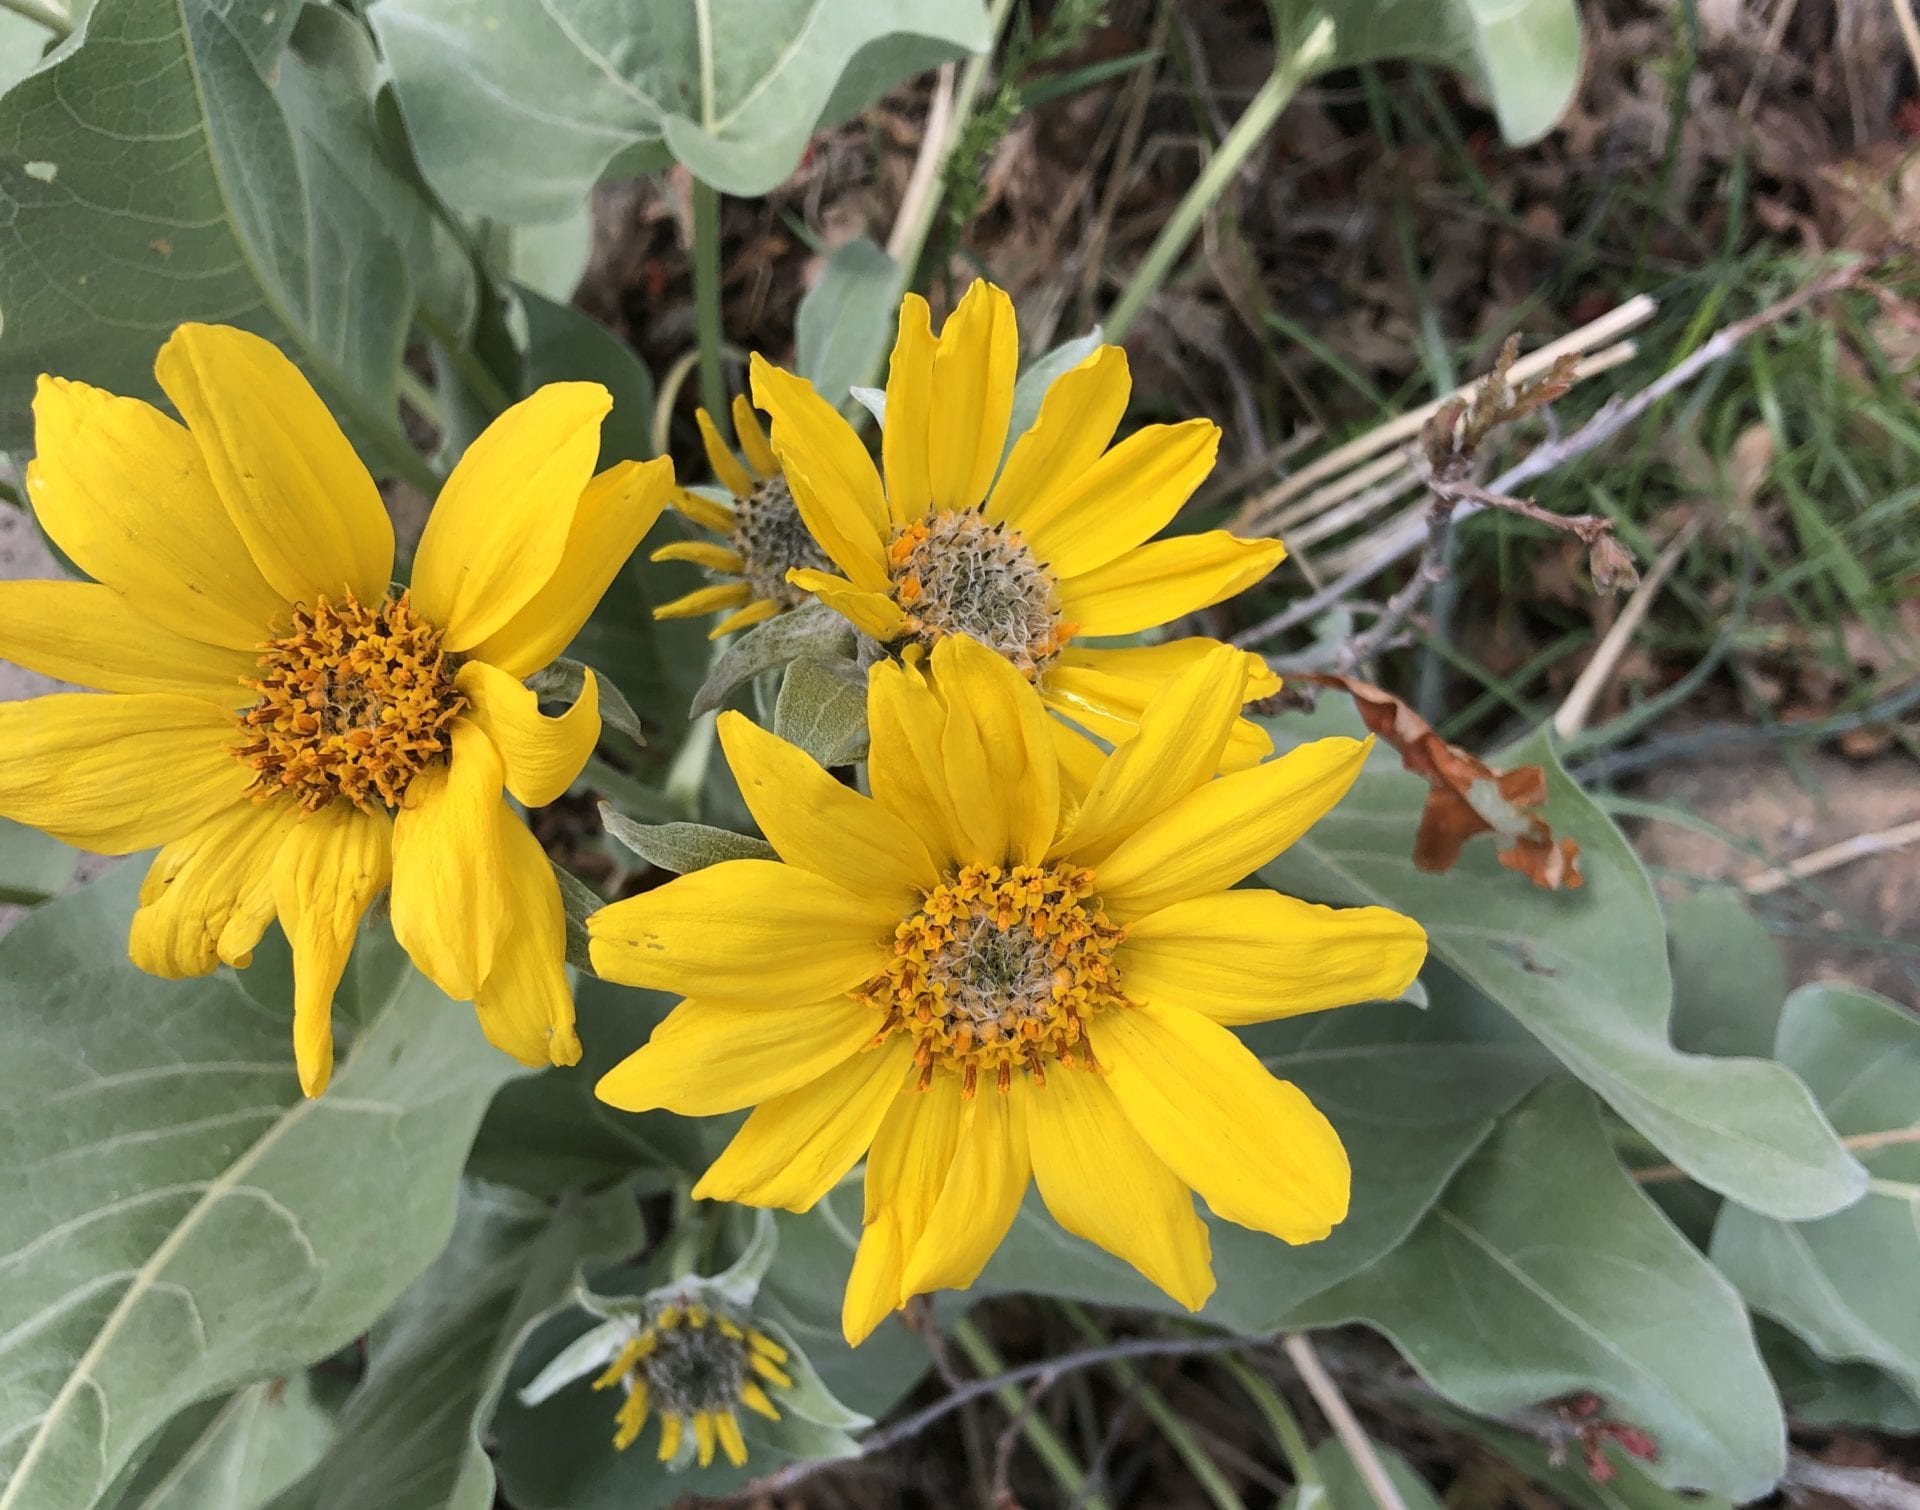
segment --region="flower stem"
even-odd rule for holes
[[[6,10],[44,27],[53,34],[56,40],[64,40],[74,29],[74,19],[54,0],[0,0],[0,10]]]
[[[1087,1485],[1087,1474],[1049,1423],[1026,1407],[1026,1400],[1018,1388],[1009,1384],[995,1391],[997,1400],[1018,1420],[1029,1445],[1060,1487],[1068,1501],[1089,1510],[1112,1510],[1111,1502]],[[977,1370],[990,1375],[1006,1372],[1006,1363],[972,1322],[964,1319],[953,1328],[953,1338]]]
[[[1324,1484],[1309,1445],[1295,1415],[1284,1399],[1268,1380],[1247,1365],[1241,1358],[1228,1354],[1219,1360],[1223,1367],[1248,1395],[1266,1420],[1289,1465],[1300,1490],[1319,1489],[1324,1493]]]
[[[723,363],[724,334],[722,326],[719,216],[720,196],[715,188],[695,178],[692,193],[693,229],[693,270],[702,404],[724,432],[728,425],[727,393]]]

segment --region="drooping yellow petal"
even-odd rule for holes
[[[42,376],[33,402],[37,455],[26,469],[25,482],[37,518],[55,544],[91,577],[121,593],[135,611],[179,636],[231,649],[252,650],[287,618],[289,603],[262,574],[217,492],[199,449],[186,429],[147,403],[74,382]]]
[[[212,482],[262,575],[288,601],[313,603],[320,594],[335,600],[348,590],[366,604],[383,598],[393,571],[393,526],[375,483],[320,397],[295,365],[271,342],[238,328],[190,323],[180,326],[158,352],[156,378],[188,426],[206,462]]]
[[[295,985],[293,1032],[296,1065],[304,1094],[319,1096],[330,1079],[333,1056],[331,1004],[362,916],[370,902],[389,882],[392,848],[392,824],[383,812],[365,813],[345,802],[337,801],[301,818],[287,833],[275,857],[272,876],[273,901],[293,952]]]
[[[715,479],[737,499],[746,499],[754,492],[755,480],[748,470],[732,452],[708,411],[703,407],[696,410],[696,419],[710,468]]]
[[[683,1434],[682,1420],[677,1414],[663,1414],[661,1425],[661,1438],[657,1455],[659,1461],[665,1463],[673,1461],[679,1455]]]
[[[1098,462],[1123,417],[1131,390],[1128,362],[1123,348],[1104,345],[1051,384],[1042,399],[1034,424],[1016,441],[985,509],[988,520],[1007,523],[1022,531],[1032,544],[1034,528],[1048,526],[1054,514],[1053,499],[1075,496],[1074,483]]]
[[[797,568],[788,572],[786,580],[830,606],[864,634],[884,644],[889,644],[907,634],[906,616],[892,597],[882,593],[863,590],[842,578],[815,569]]]
[[[1014,309],[1008,294],[984,280],[976,280],[944,324],[933,361],[928,440],[928,469],[933,508],[960,511],[984,500],[1005,447],[1018,363],[1018,343]]]
[[[142,614],[119,591],[93,582],[51,581],[0,581],[0,656],[30,670],[108,692],[161,692],[196,697],[238,708],[257,696],[242,683],[258,671],[254,652],[217,647],[174,633]]]
[[[912,829],[887,808],[834,779],[805,752],[761,728],[736,711],[721,713],[718,722],[719,739],[748,809],[768,841],[787,863],[814,872],[855,894],[889,900],[901,915],[914,909],[921,894],[940,879],[925,848]]]
[[[687,562],[709,570],[738,574],[745,563],[739,552],[726,545],[711,541],[683,540],[671,542],[652,551],[648,558],[652,563]]]
[[[1286,554],[1283,546],[1276,540],[1245,540],[1221,530],[1154,541],[1126,552],[1094,571],[1059,582],[1062,615],[1083,636],[1120,635],[1156,627],[1231,597],[1266,576]]]
[[[1242,1025],[1400,995],[1413,981],[1426,957],[1426,932],[1414,920],[1378,906],[1336,910],[1265,890],[1246,889],[1189,899],[1132,922],[1118,958],[1127,994],[1134,999],[1177,1003],[1227,1025]]]
[[[1147,704],[1173,680],[1222,643],[1205,637],[1185,637],[1150,646],[1104,647],[1069,645],[1046,671],[1040,687],[1051,706],[1114,744],[1131,737]],[[1272,738],[1258,725],[1244,718],[1234,723],[1219,765],[1223,771],[1241,770],[1272,754]],[[1281,681],[1256,653],[1241,652],[1246,678],[1243,696],[1248,701],[1271,697],[1280,690]]]
[[[493,1045],[523,1063],[534,1066],[577,1064],[583,1050],[576,1031],[573,995],[565,971],[565,910],[553,869],[537,839],[505,803],[499,803],[496,814],[509,906],[509,926],[497,947],[493,963],[473,1000],[482,1030]]]
[[[301,811],[290,798],[256,804],[245,799],[162,849],[147,871],[129,933],[129,954],[134,964],[148,973],[170,979],[205,975],[222,962],[243,968],[275,912],[272,871],[279,848]]]
[[[898,1093],[875,1135],[866,1170],[863,1229],[843,1300],[842,1331],[849,1344],[858,1347],[887,1316],[905,1302],[901,1281],[906,1258],[917,1247],[928,1217],[945,1182],[958,1140],[963,1104],[958,1076],[940,1073],[924,1091],[912,1083]]]
[[[1031,1091],[1024,1077],[1016,1077],[1007,1093],[983,1089],[964,1103],[955,1151],[939,1193],[928,1214],[918,1242],[911,1248],[900,1281],[900,1299],[941,1288],[965,1289],[975,1281],[1014,1220],[1032,1174],[1026,1122]],[[1055,1080],[1070,1073],[1062,1069],[1049,1078],[1049,1089]]]
[[[817,1002],[861,984],[880,968],[900,913],[888,902],[855,895],[812,872],[766,860],[736,860],[713,865],[597,911],[588,921],[594,967],[602,976],[625,984],[737,1002]]]
[[[1202,1307],[1214,1289],[1208,1230],[1195,1211],[1187,1187],[1138,1135],[1100,1074],[1062,1067],[1051,1071],[1044,1086],[1028,1085],[1027,1126],[1034,1176],[1048,1209],[1062,1227],[1123,1259],[1191,1311]]]
[[[462,716],[452,723],[451,762],[429,768],[414,778],[394,825],[392,919],[395,936],[424,975],[455,1000],[472,1001],[492,969],[501,940],[508,931],[511,905],[498,817],[504,781],[501,754],[474,721]]]
[[[709,640],[716,640],[728,634],[738,632],[764,622],[778,615],[782,606],[770,599],[758,599],[715,623],[708,633]]]
[[[539,591],[501,628],[473,647],[472,654],[522,678],[562,655],[674,493],[672,462],[664,458],[647,462],[621,462],[595,476],[580,495],[558,564]]]
[[[756,352],[751,361],[753,401],[772,418],[771,441],[801,517],[818,544],[857,586],[882,591],[888,586],[882,545],[889,520],[881,479],[859,437],[846,420],[805,381],[765,361]]]
[[[868,1149],[880,1123],[912,1069],[910,1042],[897,1033],[878,1049],[854,1055],[812,1083],[761,1104],[693,1188],[694,1197],[799,1211],[808,1210],[841,1180]]]
[[[1335,1129],[1298,1088],[1275,1078],[1229,1030],[1184,1008],[1149,1003],[1139,1009],[1099,1014],[1087,1026],[1094,1051],[1106,1067],[1110,1092],[1145,1143],[1221,1217],[1296,1244],[1322,1239],[1347,1215],[1350,1178],[1347,1157]]]
[[[744,458],[758,481],[768,481],[779,472],[778,462],[765,431],[747,394],[736,394],[732,400],[731,409],[735,430]]]
[[[714,1414],[715,1431],[721,1448],[730,1463],[736,1467],[743,1466],[747,1459],[747,1450],[738,1419],[731,1409]]]
[[[1059,579],[1077,577],[1105,565],[1153,536],[1168,524],[1213,468],[1221,432],[1210,420],[1196,419],[1179,424],[1149,426],[1133,434],[1058,489],[1037,499],[1020,525],[1035,553]]]
[[[693,1426],[697,1446],[696,1451],[698,1466],[705,1468],[711,1465],[714,1457],[716,1444],[714,1418],[708,1411],[697,1411],[693,1417]]]
[[[230,752],[238,730],[232,713],[212,703],[172,694],[98,694],[74,693],[0,704],[0,814],[48,833],[77,847],[107,854],[123,854],[182,838],[240,801],[253,776]]]
[[[729,506],[688,489],[676,488],[669,499],[669,505],[686,517],[723,536],[729,536],[735,524],[735,514]]]
[[[512,675],[483,661],[471,660],[461,667],[455,684],[469,701],[467,716],[483,731],[501,757],[506,788],[528,807],[542,807],[563,795],[584,766],[600,735],[598,680],[590,669],[584,671],[580,696],[566,712],[552,719],[539,713],[539,696]]]
[[[868,710],[870,739],[868,778],[876,801],[896,815],[922,839],[934,864],[943,871],[951,868],[969,846],[946,775],[942,744],[947,711],[918,666],[883,660],[869,671]]]
[[[951,635],[936,645],[931,658],[935,684],[947,702],[948,714],[942,749],[955,812],[966,833],[970,849],[960,857],[972,863],[1037,864],[1053,841],[1059,817],[1059,783],[1057,758],[1043,705],[1023,675],[1009,661],[971,639]]]
[[[658,620],[698,617],[721,609],[735,609],[750,601],[753,589],[745,582],[712,585],[692,591],[653,609],[653,617]]]
[[[597,382],[550,383],[502,413],[472,442],[443,487],[421,536],[412,577],[413,606],[444,630],[447,649],[468,651],[507,627],[551,582],[566,555],[578,507],[594,473],[602,421],[611,408],[611,395]]]
[[[1211,781],[1168,806],[1129,836],[1099,867],[1101,897],[1110,916],[1123,923],[1186,899],[1226,890],[1292,843],[1341,799],[1357,778],[1373,742],[1333,736],[1304,744],[1265,764]]]
[[[903,297],[886,385],[886,422],[882,428],[882,449],[888,507],[895,523],[906,523],[925,516],[932,496],[929,467],[929,439],[932,414],[934,360],[938,345],[932,333],[927,302],[919,294],[909,293]]]
[[[597,1098],[624,1111],[641,1112],[663,1107],[683,1116],[710,1116],[757,1104],[805,1086],[858,1052],[875,1034],[883,1018],[877,1010],[843,995],[826,1001],[802,1005],[683,1001],[653,1031],[646,1044],[608,1071],[594,1088]]]

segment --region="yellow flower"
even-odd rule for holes
[[[1143,543],[1165,526],[1212,468],[1220,431],[1208,420],[1145,427],[1109,448],[1131,393],[1127,357],[1120,347],[1104,346],[1049,386],[1033,425],[1000,461],[1009,429],[1018,356],[1014,310],[1005,292],[983,281],[974,283],[936,339],[923,298],[905,296],[889,372],[882,438],[883,479],[854,430],[806,381],[753,357],[754,402],[772,417],[772,443],[804,523],[840,573],[802,568],[791,578],[883,645],[935,644],[950,634],[968,634],[1021,667],[1053,710],[1112,743],[1130,735],[1153,692],[1214,649],[1215,642],[1194,637],[1146,647],[1098,648],[1078,643],[1084,637],[1132,635],[1222,601],[1264,577],[1286,554],[1280,542],[1215,531]],[[1271,753],[1271,742],[1255,724],[1238,723],[1223,761],[1238,769]],[[1246,655],[1249,698],[1269,696],[1281,685],[1256,656]]]
[[[686,561],[731,580],[691,592],[653,610],[655,619],[687,618],[722,610],[727,614],[710,632],[709,639],[750,627],[809,600],[810,595],[787,579],[795,569],[825,569],[830,563],[803,523],[760,421],[745,396],[736,396],[731,411],[743,454],[738,459],[728,448],[707,410],[699,409],[696,415],[713,474],[734,497],[731,507],[681,488],[671,502],[679,512],[723,537],[725,544],[706,541],[676,541],[652,552],[653,562]]]
[[[652,1411],[661,1417],[659,1461],[673,1463],[690,1434],[699,1467],[711,1465],[717,1447],[735,1467],[745,1464],[747,1453],[736,1408],[742,1405],[771,1421],[781,1417],[767,1390],[791,1388],[787,1350],[759,1329],[697,1301],[653,1305],[593,1385],[596,1390],[621,1385],[627,1397],[617,1413],[614,1446],[623,1451],[637,1439]]]
[[[34,404],[38,453],[25,482],[45,532],[92,580],[0,583],[0,653],[28,668],[99,690],[0,705],[0,812],[90,851],[123,854],[159,845],[131,925],[130,956],[143,970],[174,978],[243,965],[276,915],[294,950],[294,1057],[307,1095],[324,1090],[332,1065],[331,1002],[364,909],[390,885],[393,931],[421,970],[452,998],[474,1001],[488,1038],[525,1063],[574,1062],[580,1053],[564,971],[563,904],[541,847],[503,799],[503,789],[531,807],[555,800],[581,767],[599,736],[598,691],[590,673],[572,710],[548,719],[523,680],[560,654],[666,501],[670,463],[626,464],[592,475],[609,396],[598,384],[551,384],[506,412],[475,441],[448,480],[422,536],[408,589],[393,586],[394,531],[375,483],[307,381],[273,344],[233,328],[188,324],[161,348],[155,373],[186,427],[142,401],[43,376]]]
[[[877,664],[869,682],[871,800],[836,781],[803,753],[730,712],[719,735],[746,803],[782,860],[717,863],[590,917],[594,966],[607,978],[687,995],[641,1048],[601,1079],[596,1094],[618,1108],[706,1115],[756,1108],[693,1191],[698,1197],[808,1210],[867,1154],[865,1224],[842,1316],[853,1342],[916,1292],[970,1285],[1008,1228],[1031,1175],[1061,1225],[1126,1260],[1185,1305],[1197,1309],[1212,1291],[1208,1235],[1188,1195],[1197,1190],[1218,1216],[1298,1243],[1323,1238],[1347,1211],[1348,1165],[1336,1132],[1297,1089],[1272,1077],[1230,1028],[1402,992],[1425,956],[1419,925],[1381,908],[1335,911],[1262,890],[1231,889],[1332,807],[1359,773],[1368,744],[1329,737],[1232,775],[1214,776],[1244,694],[1245,658],[1218,646],[1147,706],[1137,734],[1106,758],[1069,818],[1061,821],[1061,776],[1040,701],[1011,664],[969,639],[950,636],[933,647],[930,679],[912,664]]]

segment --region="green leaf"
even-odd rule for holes
[[[741,859],[778,859],[775,851],[764,840],[709,825],[687,822],[648,824],[634,822],[605,802],[599,808],[600,819],[607,833],[647,863],[682,875],[725,861]]]
[[[1010,423],[1003,449],[1003,462],[1015,443],[1034,423],[1046,392],[1053,382],[1097,351],[1103,343],[1103,332],[1096,326],[1086,334],[1057,346],[1030,364],[1018,377],[1014,391]]]
[[[1544,736],[1538,735],[1497,758],[1501,767],[1536,762],[1546,770],[1549,800],[1542,812],[1556,834],[1576,839],[1586,883],[1581,891],[1545,892],[1498,865],[1490,844],[1469,844],[1455,869],[1439,875],[1417,871],[1410,855],[1428,788],[1387,749],[1376,749],[1350,795],[1260,875],[1281,890],[1327,902],[1382,904],[1418,919],[1429,933],[1431,952],[1501,1006],[1678,1165],[1702,1183],[1743,1204],[1791,1219],[1823,1215],[1857,1200],[1865,1179],[1795,1074],[1777,1063],[1689,1056],[1675,1052],[1666,1035],[1672,992],[1663,922],[1647,876],[1624,837],[1567,775]],[[1308,735],[1359,731],[1356,717],[1330,699],[1314,719],[1287,718],[1268,723],[1283,748]]]
[[[656,393],[651,375],[636,351],[591,317],[568,304],[555,301],[524,285],[516,289],[527,319],[529,391],[545,382],[577,380],[600,382],[613,396],[614,405],[602,428],[598,467],[603,469],[620,460],[644,460],[653,456],[651,429]]]
[[[800,301],[795,324],[797,370],[832,404],[844,408],[851,388],[876,374],[896,328],[901,272],[889,253],[867,238],[858,238],[837,249],[831,256],[820,279]]]
[[[561,307],[568,307],[592,258],[593,220],[590,203],[583,202],[574,213],[563,220],[513,228],[506,262],[516,284]]]
[[[569,0],[503,8],[484,0],[381,0],[370,9],[424,172],[451,205],[468,213],[511,222],[550,221],[572,214],[603,175],[651,172],[674,159],[726,194],[761,195],[789,176],[818,127],[853,114],[897,82],[962,52],[983,50],[990,40],[980,0],[675,0],[642,8]]]
[[[1670,1225],[1620,1167],[1591,1098],[1573,1082],[1556,1080],[1538,1089],[1500,1126],[1409,1240],[1367,1270],[1314,1300],[1295,1323],[1314,1327],[1362,1322],[1388,1335],[1439,1392],[1470,1410],[1496,1416],[1575,1391],[1601,1395],[1605,1416],[1648,1432],[1660,1449],[1652,1474],[1660,1483],[1749,1499],[1767,1491],[1785,1468],[1785,1432],[1777,1399],[1759,1356],[1745,1310],[1729,1284]]]
[[[72,880],[79,861],[79,851],[39,831],[7,819],[0,819],[0,903],[27,906],[36,905],[61,892]]]
[[[527,685],[543,699],[570,705],[576,702],[584,689],[586,672],[590,669],[582,661],[562,657],[527,679]],[[643,746],[647,743],[643,722],[613,679],[604,672],[596,672],[599,695],[600,714],[603,721]]]
[[[1849,985],[1815,983],[1790,995],[1781,1018],[1777,1048],[1780,1058],[1801,1072],[1841,1133],[1885,1140],[1858,1150],[1871,1175],[1866,1196],[1856,1206],[1822,1220],[1789,1225],[1729,1206],[1722,1211],[1709,1251],[1755,1309],[1791,1329],[1825,1360],[1866,1362],[1888,1373],[1920,1402],[1920,1305],[1916,1305],[1916,1275],[1920,1275],[1920,1020],[1884,998]]]
[[[690,716],[696,718],[719,707],[734,688],[767,670],[783,667],[802,657],[826,658],[853,653],[854,633],[847,620],[827,604],[815,602],[781,614],[735,638],[719,656],[692,700]]]
[[[1762,1353],[1784,1401],[1790,1422],[1819,1426],[1858,1426],[1895,1435],[1920,1435],[1920,1403],[1890,1375],[1867,1364],[1837,1362],[1822,1358],[1790,1331],[1763,1316],[1756,1319],[1756,1333]]]
[[[163,1431],[125,1493],[113,1502],[116,1510],[255,1510],[317,1462],[337,1435],[337,1409],[308,1374],[298,1373],[288,1378],[255,1384],[185,1413]]]
[[[1673,1041],[1684,1052],[1732,1057],[1770,1057],[1787,985],[1785,958],[1777,942],[1739,896],[1730,892],[1706,890],[1675,903],[1668,912],[1669,947],[1674,984]]]
[[[845,660],[827,660],[808,657],[794,661],[784,674],[775,708],[772,732],[809,753],[824,767],[847,765],[865,758],[868,742],[865,669]]]
[[[1378,1510],[1378,1501],[1368,1487],[1346,1446],[1337,1438],[1330,1438],[1312,1451],[1314,1464],[1322,1479],[1322,1485],[1294,1488],[1281,1503],[1280,1510]],[[1404,1510],[1442,1510],[1442,1503],[1432,1488],[1398,1453],[1376,1442],[1373,1448],[1389,1479],[1398,1490]]]
[[[449,1002],[412,970],[356,973],[360,1022],[324,1097],[303,1101],[294,1075],[285,1012],[263,1012],[226,971],[198,981],[164,982],[139,973],[127,960],[125,939],[140,867],[123,866],[105,881],[45,905],[0,944],[0,992],[7,1042],[0,1066],[0,1148],[6,1150],[8,1199],[0,1207],[0,1251],[9,1255],[0,1296],[0,1374],[17,1381],[0,1399],[0,1507],[91,1506],[150,1435],[185,1405],[250,1381],[294,1371],[351,1341],[430,1263],[451,1229],[459,1170],[488,1097],[519,1068],[485,1043],[470,1008]],[[395,957],[361,939],[362,965]]]
[[[214,0],[99,0],[76,47],[7,91],[0,110],[0,450],[25,445],[31,434],[29,403],[36,376],[47,371],[130,394],[155,395],[151,364],[161,341],[183,320],[210,320],[245,326],[278,342],[304,368],[351,431],[396,447],[395,379],[410,322],[414,276],[432,263],[433,237],[426,206],[380,155],[379,135],[340,29],[356,30],[349,17],[313,6],[219,4]],[[286,46],[298,18],[305,52]]]

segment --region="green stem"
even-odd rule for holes
[[[410,369],[403,366],[398,372],[398,385],[401,398],[422,417],[444,433],[445,427],[444,407],[432,386],[418,376]]]
[[[722,326],[719,216],[720,198],[717,190],[697,178],[693,184],[693,266],[702,404],[725,434],[728,428],[727,389],[723,364],[724,334]]]
[[[430,501],[438,495],[442,480],[427,461],[413,446],[396,420],[367,409],[357,409],[354,418],[376,444],[392,475],[402,479]]]
[[[1046,1420],[1026,1408],[1026,1398],[1018,1387],[1009,1384],[996,1391],[996,1397],[1011,1416],[1018,1418],[1026,1441],[1060,1487],[1068,1501],[1092,1510],[1113,1510],[1111,1502],[1087,1485],[1087,1475],[1067,1446]],[[972,1322],[963,1319],[953,1328],[952,1336],[974,1367],[986,1376],[1006,1372],[1007,1364]]]
[[[52,32],[56,40],[63,40],[70,35],[74,28],[73,18],[53,0],[0,0],[0,7],[37,24]]]
[[[1290,1466],[1297,1485],[1302,1489],[1324,1489],[1324,1483],[1313,1457],[1312,1450],[1296,1417],[1284,1399],[1271,1383],[1235,1355],[1225,1354],[1220,1360],[1223,1367],[1248,1395],[1266,1420]]]
[[[1207,210],[1270,131],[1302,82],[1331,58],[1334,44],[1333,22],[1323,17],[1296,48],[1282,51],[1270,75],[1168,219],[1104,323],[1105,339],[1119,344],[1149,299],[1157,292],[1201,226]],[[1276,37],[1276,46],[1285,49],[1284,39]]]
[[[415,319],[477,399],[497,415],[512,405],[516,400],[494,373],[485,365],[458,332],[454,331],[429,308],[423,304],[416,308]]]

